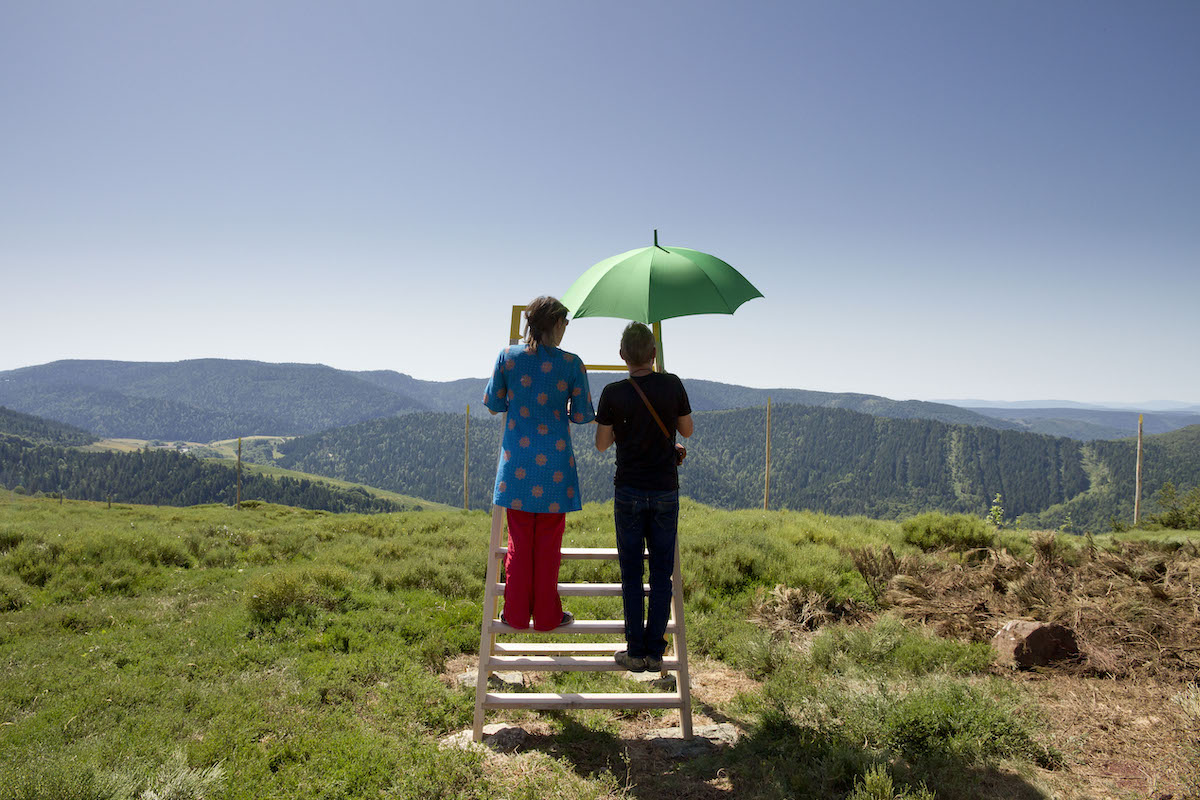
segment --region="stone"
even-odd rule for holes
[[[673,758],[690,758],[711,753],[721,747],[735,744],[741,733],[730,722],[711,725],[694,727],[692,740],[683,740],[682,728],[676,727],[653,730],[646,733],[643,738]]]
[[[439,742],[439,747],[443,749],[485,749],[497,752],[512,753],[526,742],[528,734],[523,728],[503,723],[484,725],[482,741],[478,743],[472,741],[472,730],[468,729],[442,738]]]
[[[504,671],[502,672],[494,672],[489,676],[488,688],[500,691],[518,689],[524,686],[524,674],[518,671]],[[454,680],[456,686],[474,688],[477,683],[477,669],[457,674]]]
[[[1029,669],[1040,666],[1046,666],[1062,660],[1079,657],[1079,650],[1075,635],[1071,629],[1060,624],[1020,620],[1011,620],[996,633],[991,642],[998,665],[1021,669]]]
[[[644,672],[640,673],[626,673],[627,676],[633,680],[646,685],[658,691],[669,692],[674,692],[677,688],[677,679],[675,673],[669,673],[664,676],[657,672]]]

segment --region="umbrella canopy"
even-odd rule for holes
[[[655,230],[655,245],[625,252],[597,263],[580,276],[562,297],[562,301],[572,312],[574,317],[613,317],[650,323],[673,317],[712,313],[731,314],[744,302],[763,295],[733,267],[712,255],[686,248],[659,246]]]

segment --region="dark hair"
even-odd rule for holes
[[[545,339],[559,322],[567,317],[569,310],[556,298],[549,296],[539,296],[529,303],[524,312],[526,323],[526,330],[524,340],[529,350],[536,350],[537,346],[543,343]]]
[[[649,363],[655,355],[656,347],[654,335],[647,326],[639,322],[630,322],[622,333],[620,349],[622,358],[630,364],[641,365]]]

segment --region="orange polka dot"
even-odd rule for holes
[[[566,381],[560,379],[557,384],[556,388],[561,392],[567,391],[568,385]]]
[[[514,476],[519,480],[524,479],[526,472],[524,468],[518,467],[514,472]]]
[[[566,493],[569,498],[574,498],[575,494],[575,490],[574,487],[567,487]]]
[[[511,430],[515,429],[516,425],[516,420],[511,418],[508,422],[508,429]]]
[[[587,395],[587,400],[590,406],[592,403],[592,397],[590,391],[589,391]]]
[[[529,437],[525,436],[519,440],[519,444],[521,448],[526,448],[530,446],[530,441]]]
[[[553,475],[553,480],[555,483],[559,483],[563,481],[564,476],[561,471],[556,471]]]
[[[538,434],[543,435],[548,434],[548,426],[545,424],[539,424],[537,430]]]
[[[548,361],[542,363],[541,370],[545,373],[549,373],[552,371],[553,367],[552,363]]]
[[[566,442],[563,438],[556,441],[555,446],[558,451],[564,451],[566,447]]]
[[[511,457],[511,451],[507,450],[506,449],[503,453],[503,457],[505,461],[508,461]]]
[[[507,488],[506,483],[507,482],[501,481],[498,486],[498,487],[501,493],[505,492]]]
[[[574,421],[578,423],[583,423],[583,414],[580,412],[576,412],[573,416]]]
[[[483,397],[483,402],[486,404],[489,400],[490,395],[489,394],[485,392],[485,393]]]
[[[515,366],[515,361],[512,359],[505,359],[505,370],[512,370]]]
[[[547,462],[547,457],[544,453],[539,453],[535,458],[535,463],[539,466],[544,466]]]
[[[572,391],[572,396],[579,397],[582,393],[582,387],[575,387]]]
[[[539,394],[537,397],[537,402],[541,405],[545,405],[548,401],[548,395],[544,392]]]
[[[563,356],[565,361],[570,362],[574,360],[574,355],[571,353],[563,351]]]
[[[556,420],[561,420],[561,411],[559,410],[554,410],[554,416]]]
[[[556,502],[551,502],[548,507],[548,513],[559,513],[560,504]]]
[[[568,462],[570,467],[574,467],[576,466],[574,456],[570,457]]]
[[[521,379],[521,385],[525,387],[531,386],[532,382],[532,378],[528,375],[524,375]]]
[[[535,486],[531,488],[531,494],[536,498],[540,498],[543,494],[543,490],[541,486]]]
[[[511,508],[515,510],[521,510],[522,506],[522,501],[519,499],[515,499],[511,501]]]
[[[522,406],[519,411],[521,417],[526,418],[530,417],[531,412],[528,407]]]

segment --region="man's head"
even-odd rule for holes
[[[652,331],[645,325],[638,322],[632,322],[627,325],[622,334],[620,348],[620,357],[629,365],[646,365],[652,362],[656,354],[655,340]]]

